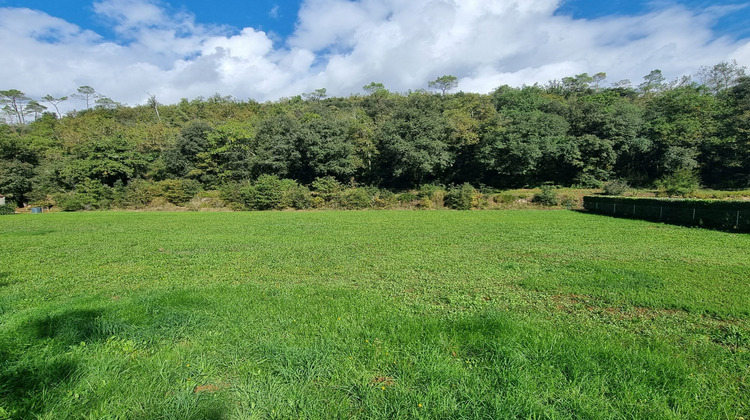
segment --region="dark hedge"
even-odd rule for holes
[[[620,217],[640,219],[667,223],[702,227],[725,230],[750,232],[750,201],[735,201],[680,199],[635,198],[596,196],[584,196],[584,209],[596,213]]]

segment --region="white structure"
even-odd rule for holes
[[[0,195],[0,205],[5,205],[6,201],[5,203],[5,196],[1,194]]]

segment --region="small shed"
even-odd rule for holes
[[[5,197],[4,195],[0,194],[0,206],[4,205],[6,204]]]

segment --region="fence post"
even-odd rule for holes
[[[740,215],[740,211],[738,210],[737,212],[735,228],[739,228],[739,221]]]
[[[636,206],[634,203],[633,208],[632,217],[635,217],[636,211]]]
[[[663,206],[660,206],[660,218],[658,219],[662,220],[663,216]]]
[[[613,215],[616,214],[616,204],[617,203],[613,204]]]
[[[694,207],[692,215],[692,220],[694,223],[695,219],[696,209]]]

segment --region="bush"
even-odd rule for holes
[[[422,208],[439,208],[445,206],[445,200],[446,192],[444,187],[438,185],[426,184],[421,186],[417,195],[420,200],[418,206]]]
[[[589,173],[582,173],[576,177],[574,182],[574,186],[578,188],[603,188],[603,182],[596,176]],[[606,176],[606,174],[598,174],[601,176]]]
[[[386,189],[381,189],[383,190],[378,189],[373,199],[373,207],[381,208],[385,208],[394,205],[396,202],[396,194],[391,191]]]
[[[0,215],[4,215],[15,214],[16,204],[12,202],[6,202],[6,204],[4,205],[0,205]]]
[[[332,176],[316,178],[311,184],[314,195],[322,198],[326,202],[333,202],[337,201],[343,189],[343,185]]]
[[[545,185],[541,187],[541,192],[537,194],[533,197],[532,201],[548,207],[557,206],[559,202],[557,195],[556,187],[552,185]]]
[[[85,194],[75,192],[71,192],[58,196],[56,199],[56,203],[62,210],[67,212],[78,211],[86,209],[87,210],[91,209],[94,203],[93,198]]]
[[[409,204],[418,199],[418,196],[414,193],[410,191],[406,191],[398,194],[395,197],[396,201],[402,204]]]
[[[152,182],[143,180],[139,180],[130,183],[125,189],[124,198],[124,204],[129,207],[141,208],[146,206],[155,198],[160,196],[161,194],[160,188]]]
[[[201,189],[201,185],[198,181],[190,179],[169,179],[157,182],[156,184],[157,190],[157,194],[173,204],[180,206],[186,205],[197,193]]]
[[[274,175],[261,175],[254,184],[242,190],[243,199],[247,208],[254,210],[265,210],[278,209],[282,208],[283,192],[283,185],[281,179]]]
[[[670,175],[664,177],[657,181],[656,186],[668,196],[679,196],[684,197],[694,192],[699,187],[699,177],[695,171],[688,169],[681,169]]]
[[[340,202],[341,206],[346,209],[363,209],[371,207],[373,203],[372,195],[364,188],[352,188],[347,190],[341,195]]]
[[[446,204],[450,207],[457,210],[469,210],[474,206],[476,198],[476,190],[469,183],[465,183],[459,187],[454,187],[448,190],[445,197]]]
[[[220,198],[221,194],[219,191],[213,190],[209,190],[207,191],[202,191],[196,194],[187,205],[190,210],[197,211],[205,209],[208,210],[222,209],[226,207],[226,203]]]
[[[625,180],[619,179],[615,179],[607,182],[603,185],[604,194],[614,196],[618,196],[622,195],[629,190],[629,186]]]
[[[300,185],[295,181],[290,179],[284,179],[282,182],[282,207],[298,209],[308,209],[313,206],[311,192],[307,187]]]
[[[119,186],[111,190],[111,196],[115,205],[123,205],[131,207],[140,208],[148,206],[158,198],[173,205],[180,206],[186,206],[191,200],[201,190],[201,184],[197,181],[189,179],[168,179],[156,182],[140,180],[132,182],[126,187]]]
[[[242,183],[229,183],[221,185],[219,189],[219,198],[225,202],[230,209],[235,210],[247,210],[242,192],[252,184],[246,181]]]

